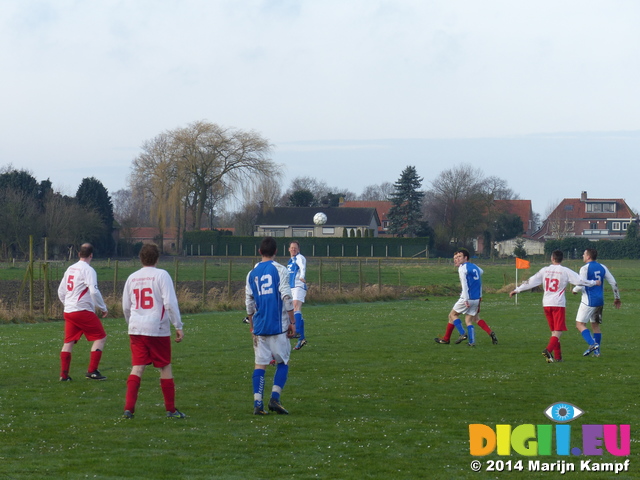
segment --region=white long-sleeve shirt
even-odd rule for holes
[[[97,306],[101,311],[106,312],[107,308],[98,287],[97,280],[97,275],[94,269],[85,260],[81,260],[67,268],[58,289],[58,296],[60,300],[64,305],[64,312],[68,313],[87,310],[93,312]]]
[[[516,294],[531,289],[542,284],[544,289],[543,304],[544,307],[566,307],[566,301],[565,292],[568,284],[590,286],[596,285],[595,281],[581,278],[575,271],[561,265],[552,265],[544,267],[521,285],[515,289]]]
[[[172,280],[167,271],[153,267],[144,267],[129,276],[125,284],[122,300],[123,311],[130,335],[140,335],[162,337],[171,335],[170,322],[178,331],[183,328],[179,307]]]

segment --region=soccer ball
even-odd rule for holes
[[[327,217],[325,213],[319,212],[315,214],[313,218],[313,222],[317,225],[322,225],[326,224],[327,220]]]

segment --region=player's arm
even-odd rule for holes
[[[251,271],[247,276],[245,288],[245,304],[247,316],[249,320],[250,331],[252,334],[254,329],[253,322],[253,317],[256,311],[256,306],[251,283],[250,282],[250,277]]]
[[[299,279],[304,283],[306,283],[306,258],[305,258],[300,255],[299,254],[296,258],[296,263],[298,264],[299,270]]]
[[[532,289],[542,284],[543,274],[543,270],[541,270],[535,274],[528,279],[522,282],[520,286],[516,286],[512,292],[509,293],[510,297],[520,292]]]
[[[126,322],[128,325],[131,313],[131,302],[130,283],[129,278],[125,284],[122,297],[122,304],[123,314]]]
[[[65,302],[67,290],[67,275],[65,274],[59,285],[58,292],[58,296],[61,302],[64,304]]]
[[[605,270],[605,278],[610,285],[612,289],[614,296],[614,307],[618,309],[620,308],[621,304],[620,296],[620,292],[616,281],[614,277],[607,268],[603,266]]]
[[[173,325],[176,331],[176,336],[175,341],[180,342],[184,338],[183,325],[179,308],[179,305],[171,277],[167,271],[161,270],[163,272],[158,279],[158,284],[160,288],[159,296],[169,317],[170,321]]]
[[[108,310],[101,294],[98,288],[97,275],[94,269],[90,267],[86,269],[88,276],[87,283],[89,290],[91,296],[96,306],[101,310],[103,318],[107,316]]]
[[[291,287],[287,281],[288,271],[286,268],[282,267],[283,268],[278,268],[280,280],[279,283],[279,293],[284,304],[285,309],[289,318],[289,324],[287,330],[287,335],[291,337],[295,336],[296,332],[293,301],[292,298]]]

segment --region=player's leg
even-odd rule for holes
[[[585,341],[588,345],[588,349],[583,354],[583,356],[588,356],[598,348],[597,344],[589,329],[587,328],[587,324],[595,312],[593,308],[581,303],[576,316],[576,327]]]
[[[602,335],[601,328],[602,318],[603,306],[599,306],[591,319],[591,324],[594,340],[598,344],[598,348],[594,352],[595,357],[600,355],[600,348],[602,339]]]
[[[294,317],[296,324],[296,331],[299,335],[299,340],[294,348],[298,350],[307,344],[305,330],[305,322],[301,310],[303,304],[306,296],[306,290],[298,287],[293,289],[292,290],[294,310]]]
[[[556,328],[556,307],[544,307],[545,316],[547,320],[551,333],[550,338],[546,347],[542,352],[542,354],[545,358],[548,364],[555,362],[554,353],[559,346],[559,338],[561,334]]]
[[[266,339],[268,337],[258,336],[254,336],[254,358],[255,364],[252,379],[254,402],[254,415],[266,415],[269,413],[265,411],[263,399],[265,384],[265,375],[267,366],[273,357],[272,353],[268,347]]]
[[[65,321],[64,340],[60,355],[60,381],[70,381],[72,380],[69,374],[73,347],[77,341],[82,337],[82,331],[74,322],[73,314],[64,313],[64,317]]]
[[[145,365],[133,365],[129,376],[127,380],[127,387],[125,399],[124,413],[122,417],[129,419],[133,418],[138,397],[139,390],[141,382],[141,377],[145,369]]]
[[[454,329],[457,329],[460,335],[456,343],[459,343],[467,338],[464,328],[460,319],[459,320],[460,313],[464,307],[464,303],[458,308],[457,308],[460,304],[459,300],[454,306],[448,316],[448,321],[444,336],[435,338],[436,343],[446,344],[450,344],[450,339]]]
[[[91,379],[100,380],[106,380],[106,377],[101,374],[98,369],[99,364],[101,360],[102,354],[106,341],[106,335],[102,338],[93,342],[90,354],[90,361],[87,372],[86,377]]]
[[[60,381],[70,381],[72,380],[69,374],[70,367],[72,355],[73,346],[76,342],[67,342],[63,344],[63,346],[60,355]]]
[[[280,402],[280,397],[287,381],[289,368],[288,364],[291,348],[289,341],[284,333],[283,335],[274,336],[269,339],[271,350],[277,363],[276,368],[271,395],[268,406],[270,411],[274,411],[279,414],[288,414],[289,412],[284,408]]]

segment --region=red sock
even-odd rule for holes
[[[443,340],[448,341],[449,341],[452,333],[455,328],[454,324],[448,323],[446,329],[445,336],[444,334]]]
[[[90,356],[90,363],[88,368],[88,372],[93,372],[97,370],[102,355],[102,351],[100,350],[94,350],[96,351],[91,351]]]
[[[492,330],[491,329],[483,319],[480,319],[477,323],[477,325],[481,327],[487,334],[491,334],[492,332]]]
[[[60,355],[61,365],[61,372],[60,374],[61,378],[66,378],[68,377],[71,360],[71,352],[66,352],[62,351]]]
[[[161,379],[160,381],[162,392],[164,397],[165,407],[166,411],[171,412],[175,412],[175,386],[173,378],[168,379]]]
[[[556,349],[554,351],[554,357],[556,361],[558,361],[562,360],[562,355],[560,342],[558,340]]]
[[[124,410],[127,410],[133,413],[135,409],[136,404],[141,381],[141,377],[132,374],[128,376],[127,385],[127,390]]]
[[[554,352],[559,346],[559,340],[557,337],[553,336],[552,336],[547,346],[547,350],[550,352]]]

